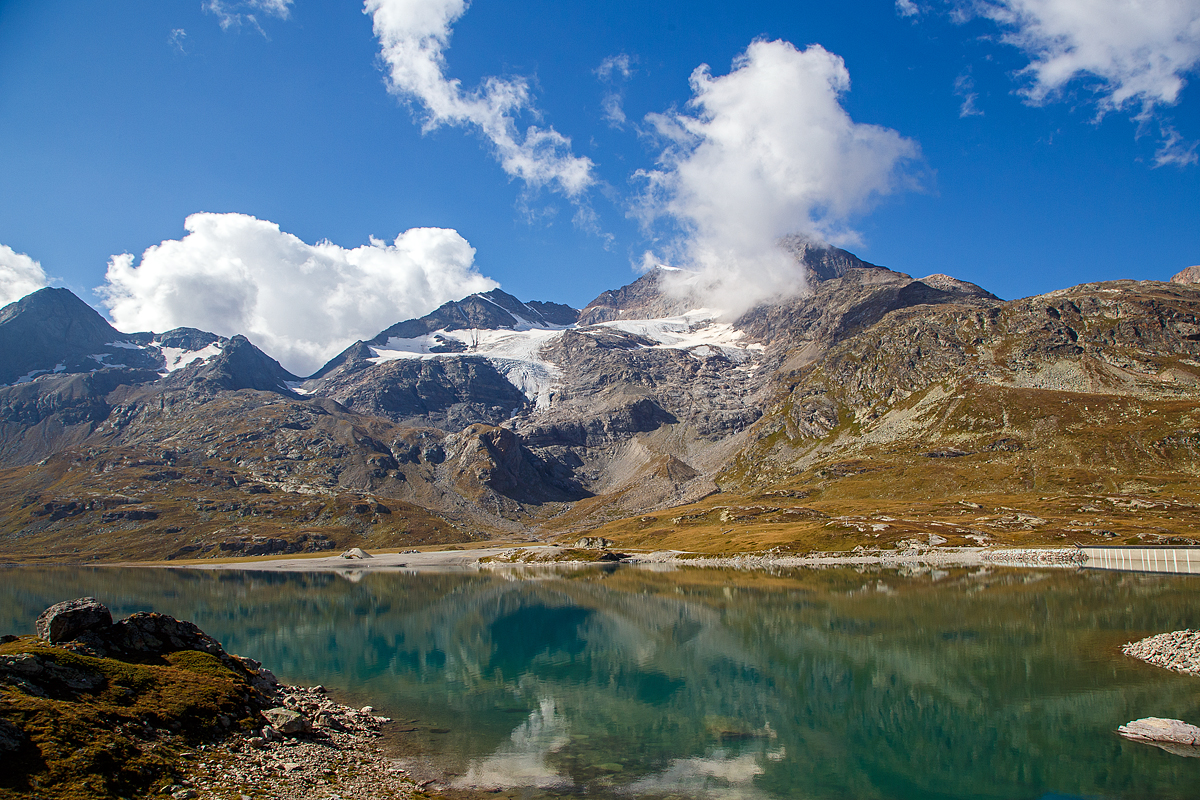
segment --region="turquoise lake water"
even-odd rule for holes
[[[59,600],[92,594],[108,604],[116,616],[150,608],[194,621],[232,651],[261,660],[286,682],[325,685],[355,703],[370,704],[397,720],[412,747],[428,753],[459,785],[489,787],[514,796],[778,798],[1200,798],[1200,761],[1120,739],[1116,726],[1149,715],[1200,722],[1200,679],[1177,675],[1122,656],[1118,645],[1153,633],[1200,626],[1200,578],[1091,572],[963,569],[906,574],[884,570],[826,569],[773,574],[707,570],[656,571],[618,567],[578,571],[380,573],[361,576],[137,569],[8,569],[0,592],[0,632],[29,633],[40,610]]]

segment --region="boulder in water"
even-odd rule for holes
[[[1117,732],[1125,738],[1155,745],[1177,755],[1193,757],[1200,757],[1200,728],[1176,719],[1151,717],[1133,721],[1119,727]]]

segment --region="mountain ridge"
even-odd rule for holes
[[[1186,535],[1197,508],[1190,487],[1200,469],[1200,421],[1192,410],[1200,396],[1200,288],[1196,284],[1122,281],[1083,285],[1010,302],[948,275],[913,278],[830,248],[792,243],[811,278],[807,293],[727,319],[697,309],[661,285],[661,270],[600,296],[582,310],[521,300],[496,290],[455,301],[351,346],[307,380],[293,375],[243,337],[222,338],[196,329],[116,335],[55,289],[55,302],[90,320],[71,350],[73,365],[0,388],[0,552],[18,555],[42,550],[161,558],[350,545],[376,547],[506,536],[568,536],[597,531],[626,544],[739,551],[774,546],[836,549],[933,537],[959,542],[1093,540],[1098,531],[1165,541]],[[1122,518],[1100,493],[1154,505],[1152,490],[1171,494],[1152,525]],[[966,495],[1021,511],[963,525],[958,500]],[[140,369],[87,351],[103,339],[114,350],[146,361]],[[906,522],[871,521],[863,506],[906,508]],[[24,315],[0,310],[0,338],[8,319]],[[1111,436],[1088,425],[1093,419],[1111,427]]]

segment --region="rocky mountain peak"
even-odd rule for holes
[[[224,342],[218,355],[197,362],[171,373],[166,380],[168,385],[178,385],[187,384],[212,390],[234,391],[245,389],[291,394],[292,390],[288,384],[301,380],[260,350],[244,336],[237,335]]]
[[[817,241],[802,235],[789,235],[780,240],[780,247],[795,257],[798,262],[804,265],[810,281],[827,281],[843,277],[852,269],[884,269],[861,259],[849,252]]]
[[[8,385],[33,379],[39,374],[58,372],[85,372],[117,365],[142,368],[153,366],[153,359],[147,359],[130,337],[116,330],[97,312],[65,288],[44,288],[0,309],[0,384]]]
[[[383,346],[391,339],[415,339],[438,330],[450,331],[471,329],[484,330],[514,329],[529,327],[555,327],[573,324],[579,313],[567,306],[554,303],[525,303],[498,288],[485,293],[474,294],[460,300],[448,302],[421,318],[402,321],[382,331],[367,343]]]
[[[1178,284],[1196,284],[1200,283],[1200,265],[1194,265],[1188,267],[1171,277],[1170,282]]]
[[[618,289],[605,291],[598,296],[579,313],[578,325],[582,327],[618,320],[641,319],[653,319],[673,316],[690,310],[693,304],[685,298],[673,296],[666,291],[665,283],[669,280],[671,270],[659,267],[649,271],[633,282]]]

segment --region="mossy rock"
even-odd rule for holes
[[[0,656],[25,656],[22,663],[43,673],[89,675],[89,688],[75,689],[47,680],[45,686],[0,685],[0,718],[22,732],[24,738],[16,752],[4,753],[5,769],[0,774],[0,799],[37,797],[46,800],[74,800],[127,797],[148,792],[157,785],[171,782],[184,766],[191,746],[223,737],[239,727],[250,727],[255,720],[255,693],[247,679],[212,655],[192,650],[167,654],[165,664],[134,664],[111,658],[101,658],[42,643],[32,636],[0,645]],[[20,675],[12,671],[5,674],[16,682]]]

